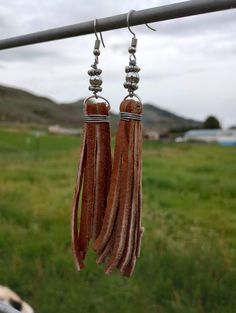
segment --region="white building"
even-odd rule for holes
[[[160,133],[159,135],[158,131],[150,129],[144,129],[143,132],[143,138],[151,140],[159,140],[160,138]]]
[[[211,143],[218,143],[224,145],[236,146],[236,130],[232,129],[233,130],[209,129],[203,129],[199,130],[192,130],[188,131],[184,134],[183,141],[187,142],[190,141],[202,142]]]
[[[58,125],[52,125],[48,127],[49,134],[50,133],[56,134],[71,135],[78,135],[82,134],[82,130],[81,129],[77,129],[65,128],[61,127]]]

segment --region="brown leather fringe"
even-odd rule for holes
[[[89,122],[84,123],[83,138],[81,148],[80,157],[72,210],[72,248],[74,253],[76,266],[78,270],[82,269],[84,265],[83,261],[86,255],[90,239],[91,240],[95,240],[100,233],[107,203],[107,196],[110,182],[111,170],[111,156],[110,133],[110,127],[108,122]],[[85,109],[85,115],[108,115],[107,103],[91,103],[87,102]],[[78,233],[78,208],[80,204],[81,200],[80,228]],[[82,200],[81,197],[82,184],[83,185]]]
[[[128,121],[120,120],[116,137],[116,141],[114,159],[112,174],[106,210],[101,231],[93,246],[94,250],[98,253],[97,263],[106,262],[105,272],[109,274],[117,267],[124,276],[131,276],[135,266],[136,260],[140,253],[140,245],[143,229],[141,226],[141,208],[142,204],[141,193],[141,176],[142,134],[142,122],[135,120]],[[120,106],[120,112],[127,112],[141,114],[142,110],[139,102],[132,100],[123,100]]]

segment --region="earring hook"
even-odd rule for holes
[[[136,11],[134,10],[130,10],[127,15],[127,25],[128,29],[135,39],[136,36],[135,33],[131,30],[130,23],[129,24],[131,14]]]
[[[130,26],[130,17],[133,12],[135,12],[135,10],[130,10],[127,15],[127,25],[128,29],[135,39],[136,37],[136,36],[134,32],[132,30]],[[155,31],[157,30],[153,28],[146,23],[145,24],[146,26],[153,31]]]
[[[97,40],[99,40],[97,33],[97,28],[96,30],[97,26],[97,19],[94,19],[94,32]],[[105,49],[105,46],[102,34],[103,33],[99,32],[102,44]]]
[[[146,23],[145,24],[150,30],[155,31],[157,30]]]

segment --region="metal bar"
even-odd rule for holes
[[[158,22],[178,18],[223,10],[236,8],[236,0],[193,0],[184,2],[161,6],[133,12],[131,17],[130,24],[132,26],[147,23]],[[62,39],[94,33],[94,21],[89,21],[71,25],[28,34],[21,36],[0,40],[0,50],[34,44],[44,42]],[[97,31],[107,31],[127,27],[127,20],[126,22],[127,13],[118,15],[97,19]]]

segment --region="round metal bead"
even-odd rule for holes
[[[141,70],[140,69],[137,65],[130,65],[125,67],[125,72],[128,73],[133,72],[137,73]]]
[[[131,86],[132,85],[128,82],[124,82],[123,86],[125,87],[123,88],[129,89]]]
[[[139,74],[134,72],[131,72],[127,74],[126,77],[126,81],[129,82],[137,84],[139,81]]]
[[[131,54],[135,53],[136,51],[136,47],[131,46],[128,48],[128,52]]]
[[[122,85],[124,85],[124,87],[130,91],[134,91],[138,89],[138,85],[136,83],[126,82]]]
[[[126,66],[125,68],[125,72],[128,73],[129,73],[129,66]]]
[[[103,72],[102,71],[101,69],[96,69],[94,70],[95,74],[95,75],[99,75]]]
[[[87,88],[91,91],[94,91],[94,88],[96,87],[90,86]]]
[[[93,88],[95,88],[95,90],[93,91],[97,92],[101,92],[102,91],[102,87],[97,86]]]
[[[133,71],[135,72],[139,72],[140,70],[140,68],[136,65],[134,66],[133,67]]]
[[[102,70],[100,69],[91,69],[88,71],[88,75],[91,76],[99,76],[102,72]]]
[[[99,56],[100,54],[100,50],[99,49],[95,49],[94,48],[93,53],[95,56]]]
[[[125,68],[125,72],[128,73],[133,71],[133,66],[126,66]]]
[[[138,89],[138,85],[135,83],[131,83],[131,89],[134,91]]]
[[[96,86],[89,86],[89,88],[87,88],[91,91],[96,92],[101,92],[102,91],[102,87]]]
[[[90,81],[91,86],[96,86],[94,87],[100,86],[102,85],[102,81],[103,82],[101,77],[99,76],[94,76],[90,78],[89,83]]]
[[[89,76],[93,76],[97,74],[95,74],[95,69],[90,69],[89,71],[88,69],[88,74]]]

